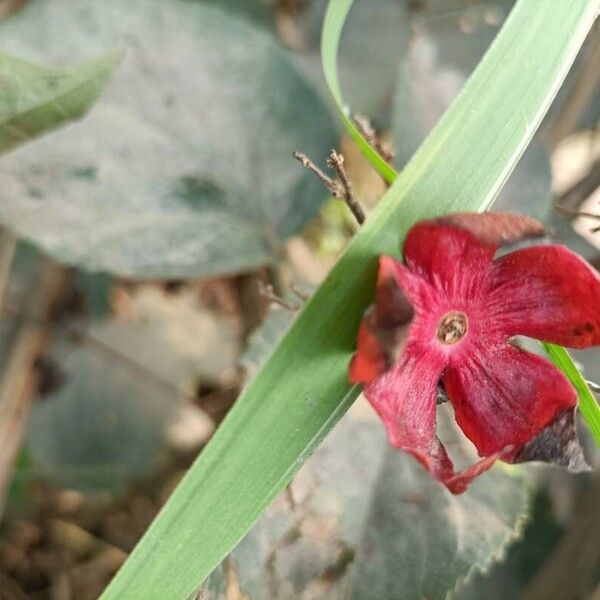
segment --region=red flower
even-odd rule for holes
[[[350,381],[364,384],[365,395],[383,420],[393,445],[412,454],[453,493],[462,493],[476,476],[489,468],[498,457],[509,463],[543,459],[579,470],[586,466],[577,440],[573,418],[578,395],[565,376],[547,360],[518,348],[510,341],[513,336],[522,335],[576,349],[600,344],[600,277],[584,260],[563,246],[543,245],[524,248],[494,259],[500,245],[544,234],[543,226],[535,220],[515,214],[481,214],[458,214],[416,224],[409,232],[404,245],[404,263],[388,256],[380,257],[375,302],[362,321],[358,334],[357,350],[350,367]],[[436,402],[439,384],[452,404],[458,425],[475,446],[483,459],[458,474],[436,434]]]

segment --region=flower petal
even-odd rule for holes
[[[454,409],[457,422],[467,437],[473,442],[482,457],[503,451],[503,458],[509,460],[563,411],[576,405],[576,392],[564,375],[545,359],[510,345],[486,346],[482,345],[459,366],[452,366],[444,373],[443,382]]]
[[[497,455],[485,459],[463,471],[456,473],[444,447],[436,435],[436,404],[438,380],[445,365],[444,355],[418,355],[418,349],[408,346],[400,363],[364,387],[365,395],[382,419],[387,430],[391,443],[397,448],[409,452],[437,479],[453,493],[463,493],[474,478],[491,467]]]
[[[414,315],[414,309],[404,293],[398,277],[398,269],[404,268],[399,262],[388,256],[380,256],[374,305],[368,310],[359,327],[356,352],[350,365],[349,378],[352,383],[360,383],[369,382],[390,368],[400,354],[406,338],[408,327]]]
[[[450,226],[431,222],[423,222],[413,227],[407,235],[403,250],[405,261],[408,268],[425,279],[436,288],[445,290],[449,294],[460,292],[462,288],[469,287],[471,278],[489,269],[496,247],[481,243],[467,231]],[[465,287],[464,281],[466,277],[470,280]]]
[[[472,269],[478,270],[485,267],[500,246],[530,237],[541,237],[544,233],[544,226],[533,218],[511,213],[460,213],[444,216],[433,220],[420,222],[409,231],[403,249],[403,253],[408,266],[431,280],[435,277],[448,278]]]
[[[545,229],[542,223],[528,216],[507,212],[490,213],[458,213],[445,215],[436,219],[437,223],[448,225],[467,231],[483,244],[498,247],[511,244],[530,238],[537,238],[545,236]]]
[[[490,298],[489,313],[508,336],[519,334],[573,348],[582,348],[600,344],[600,276],[587,262],[564,246],[554,245],[532,247],[513,252],[495,260],[492,267],[492,292]]]

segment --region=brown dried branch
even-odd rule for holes
[[[300,306],[294,303],[288,301],[283,298],[275,293],[272,285],[263,283],[259,281],[259,294],[270,302],[278,305],[287,310],[291,312],[297,312],[300,308]]]
[[[364,211],[356,199],[352,187],[351,183],[344,168],[344,157],[333,149],[329,153],[327,164],[337,172],[340,181],[343,189],[343,194],[340,196],[335,196],[345,201],[359,225],[363,224],[365,220],[365,215]]]
[[[328,176],[309,158],[305,154],[295,151],[292,156],[301,163],[306,168],[314,173],[335,197],[339,197],[340,189],[341,189],[339,183]]]
[[[555,206],[556,209],[563,214],[574,217],[581,217],[593,219],[600,221],[600,214],[592,213],[575,209],[568,208],[557,203]],[[597,233],[600,229],[600,225],[591,228],[590,231],[592,233]]]
[[[0,0],[0,22],[6,19],[19,10],[26,4],[27,0]]]
[[[361,224],[365,222],[365,215],[364,211],[356,199],[352,187],[351,183],[343,166],[344,160],[343,156],[331,149],[327,163],[329,167],[335,170],[338,176],[338,180],[334,180],[327,175],[309,158],[305,154],[298,152],[294,152],[293,155],[303,166],[313,172],[322,182],[328,189],[333,197],[345,201],[358,223]]]
[[[303,20],[309,5],[309,0],[276,0],[275,7],[275,25],[278,36],[285,45],[292,50],[299,52],[306,51],[307,49],[306,29],[303,25]]]
[[[0,298],[4,298],[10,275],[11,267],[17,244],[17,239],[15,235],[6,229],[2,229],[0,232]]]
[[[393,148],[382,140],[373,127],[369,119],[365,115],[359,114],[354,114],[353,119],[356,126],[365,139],[380,155],[388,164],[392,164],[395,157],[395,152]]]
[[[600,220],[600,214],[597,214],[570,208],[556,204],[555,206],[558,211],[568,216],[580,217],[584,217],[589,218]]]
[[[573,208],[579,206],[597,190],[600,186],[600,160],[596,160],[590,166],[584,176],[570,187],[557,199],[556,204],[558,209],[567,208]]]
[[[555,203],[555,209],[564,215],[571,217],[583,217],[600,220],[600,214],[592,213],[574,208],[579,206],[583,203],[600,188],[600,161],[596,160],[590,167],[585,175],[560,196]],[[600,231],[600,226],[589,229],[592,234]]]
[[[300,289],[296,284],[292,284],[290,290],[303,302],[305,302],[309,300],[310,296],[311,295],[307,293]]]

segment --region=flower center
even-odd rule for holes
[[[455,344],[463,338],[468,328],[468,321],[465,314],[458,312],[450,312],[442,318],[438,327],[437,334],[438,339],[443,343],[448,345]]]

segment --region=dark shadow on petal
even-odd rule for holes
[[[397,363],[403,351],[407,337],[409,328],[415,313],[414,309],[400,285],[395,272],[395,259],[382,255],[379,260],[380,265],[377,278],[375,302],[365,313],[359,328],[357,339],[357,350],[352,359],[349,372],[350,381],[354,383],[366,383],[381,375]]]
[[[590,467],[586,461],[576,430],[574,410],[561,411],[556,419],[529,442],[517,453],[512,462],[517,463],[536,461],[540,461],[553,464],[567,468],[570,472],[577,473],[589,471]]]

